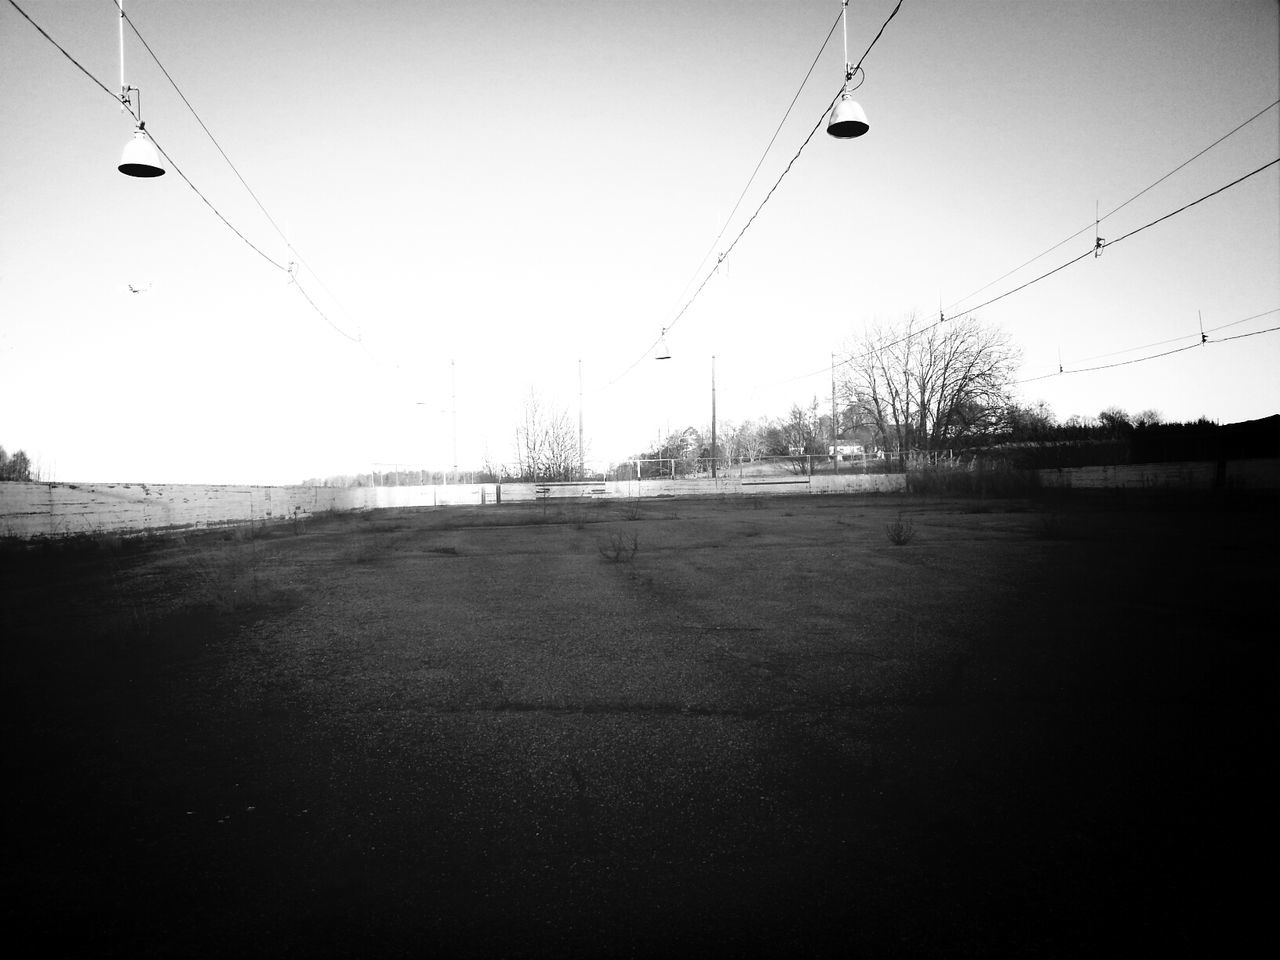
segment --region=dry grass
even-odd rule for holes
[[[613,510],[516,507],[391,511],[268,528],[241,540],[223,533],[0,551],[0,625],[7,738],[10,931],[52,953],[133,956],[357,955],[590,956],[619,943],[636,955],[780,956],[1082,954],[1223,946],[1225,909],[1244,946],[1267,895],[1235,858],[1261,849],[1275,744],[1274,647],[1258,634],[1278,572],[1274,513],[1053,509],[1091,536],[1049,540],[1026,502],[970,513],[965,505],[906,498],[795,498],[772,510],[746,502],[665,504],[607,532],[626,574],[601,561],[592,525]],[[898,550],[882,531],[906,510],[919,538]],[[1214,822],[1207,840],[1184,827]]]

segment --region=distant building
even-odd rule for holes
[[[859,457],[864,456],[866,452],[865,445],[858,443],[838,443],[835,447],[828,446],[828,455],[837,455],[842,459],[849,459],[856,456]]]

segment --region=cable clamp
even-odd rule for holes
[[[1107,241],[1103,238],[1099,237],[1095,237],[1095,246],[1093,251],[1095,259],[1100,257],[1102,251],[1107,244]]]

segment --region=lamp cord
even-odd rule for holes
[[[847,9],[849,0],[843,0],[842,5],[842,19],[843,35],[844,57],[844,68],[846,75],[846,82],[851,78],[848,58],[847,15]]]

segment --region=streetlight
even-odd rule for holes
[[[711,478],[716,480],[717,472],[717,450],[716,397],[715,364],[716,357],[712,354],[711,373],[711,457]]]
[[[666,360],[671,358],[670,352],[666,344],[665,338],[666,328],[663,328],[661,336],[655,352],[655,360]]]
[[[119,24],[120,78],[120,98],[123,110],[128,109],[135,116],[137,124],[132,138],[125,146],[118,169],[123,174],[137,178],[154,178],[165,174],[157,149],[145,130],[145,124],[141,118],[140,89],[125,84],[124,73],[124,0],[118,0],[120,12]],[[133,97],[136,93],[137,107],[133,109]]]
[[[827,133],[837,139],[849,139],[859,137],[868,132],[869,126],[865,113],[860,105],[852,99],[853,91],[857,88],[851,85],[855,70],[848,58],[847,31],[847,9],[849,0],[842,0],[842,20],[844,31],[845,81],[838,101],[832,110],[827,127]]]

